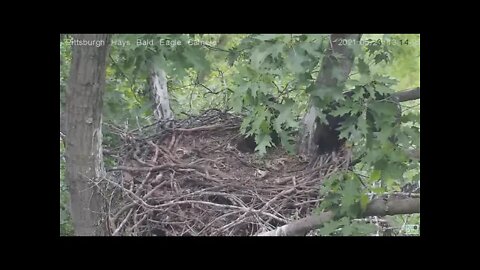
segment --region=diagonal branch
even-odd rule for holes
[[[367,207],[364,216],[379,216],[403,214],[420,213],[420,198],[409,198],[407,199],[395,199],[391,200],[377,199],[371,201]],[[321,226],[324,223],[332,219],[334,216],[333,212],[329,211],[328,212],[324,212],[318,215],[313,215],[293,222],[280,227],[272,231],[264,232],[257,235],[258,236],[303,236],[310,231]]]

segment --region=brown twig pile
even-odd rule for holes
[[[105,152],[107,156],[115,158],[116,167],[108,169],[104,193],[110,203],[107,210],[108,218],[108,229],[111,235],[221,236],[248,236],[277,227],[310,214],[320,201],[319,188],[323,178],[346,164],[346,158],[320,158],[314,162],[308,163],[295,156],[288,155],[279,148],[273,149],[263,159],[254,154],[241,152],[235,146],[241,121],[238,117],[215,110],[210,110],[197,117],[191,117],[182,121],[160,123],[160,129],[155,125],[127,132],[113,126],[109,127],[123,139],[123,145]]]

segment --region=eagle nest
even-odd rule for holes
[[[240,151],[238,145],[242,138],[239,132],[241,121],[239,117],[216,110],[209,110],[198,116],[192,116],[185,120],[164,122],[157,129],[157,124],[126,132],[115,126],[108,125],[110,132],[117,135],[122,145],[104,151],[107,165],[111,164],[102,186],[102,193],[107,199],[106,222],[109,235],[159,236],[253,236],[309,215],[320,203],[319,189],[324,178],[330,174],[348,165],[347,158],[340,156],[334,159],[330,156],[322,156],[310,162],[304,160],[300,157],[289,155],[279,147],[271,149],[263,158],[254,153]]]

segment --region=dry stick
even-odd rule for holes
[[[159,151],[159,149],[150,139],[147,143],[154,147],[154,151],[155,151],[154,155],[151,161],[153,164],[157,164],[158,155]]]
[[[196,170],[191,170],[193,171],[197,174],[204,178],[217,183],[221,183],[220,182],[219,180],[212,177],[208,175],[202,173]]]
[[[171,151],[173,150],[174,142],[175,144],[176,134],[175,136],[176,132],[174,132],[176,131],[172,132],[170,143],[169,142],[167,150]]]
[[[201,171],[206,170],[210,172],[211,173],[216,174],[222,177],[222,178],[229,179],[230,177],[224,173],[220,171],[214,169],[202,167],[201,166],[184,164],[176,164],[168,163],[163,165],[150,167],[136,167],[118,166],[111,169],[109,171],[123,170],[128,171],[144,171],[149,172],[149,171],[153,172],[165,169],[176,168],[191,169],[195,169]]]
[[[112,222],[115,223],[118,218],[124,211],[128,210],[132,207],[136,205],[135,203],[131,203],[129,204],[128,204],[121,208],[113,218],[112,217]]]
[[[129,212],[122,222],[121,223],[113,233],[112,236],[116,236],[119,232],[122,227],[124,226],[131,214],[133,210],[133,208],[131,208]]]
[[[225,230],[236,225],[244,220],[246,215],[249,213],[247,212],[246,212],[243,214],[235,220],[234,221],[230,223],[225,225],[218,229],[218,233],[220,233]]]
[[[229,212],[231,213],[224,214],[216,218],[205,226],[202,230],[198,233],[199,235],[208,228],[214,223],[218,220],[225,217],[235,214],[237,214],[237,212]]]
[[[175,163],[177,163],[175,164],[181,163],[177,158],[172,155],[171,151],[167,149],[161,145],[156,146],[161,150],[164,155],[165,156]]]
[[[134,212],[133,219],[133,224],[136,224],[138,220],[138,212],[140,209],[141,208],[137,207]],[[138,232],[136,228],[134,227],[130,227],[129,230],[131,232],[135,235],[138,235]]]
[[[146,166],[148,167],[152,167],[153,165],[142,160],[140,158],[138,155],[141,151],[141,150],[138,144],[137,145],[136,143],[135,148],[136,149],[133,154],[135,160],[141,164]]]
[[[290,188],[290,189],[283,191],[278,194],[264,205],[261,210],[264,210],[269,207],[272,202],[276,201],[279,197],[290,193],[296,190],[294,189],[296,188]]]
[[[284,218],[284,223],[288,223],[287,222],[288,219],[270,206],[269,208],[276,214],[282,218],[283,220]],[[267,223],[269,223],[272,219],[273,218],[269,217],[266,222]],[[284,204],[285,203],[282,203],[282,207]]]
[[[109,231],[107,232],[112,233],[114,230],[114,223],[111,218],[110,218],[112,214],[111,212],[111,208],[112,202],[114,198],[115,189],[113,189],[108,200],[107,209],[107,222]]]
[[[139,203],[144,206],[150,208],[154,208],[156,207],[148,204],[134,193],[130,190],[127,189],[115,182],[110,180],[107,178],[103,178],[103,179],[112,184],[120,188],[130,195],[135,199],[138,201],[133,202],[137,204]]]
[[[162,183],[160,184],[159,184],[154,188],[144,195],[142,199],[144,200],[148,199],[151,195],[152,194],[161,187],[163,183]]]
[[[136,227],[140,224],[148,217],[149,211],[143,213],[143,217],[136,223],[131,227],[132,231],[134,229],[136,229]]]
[[[154,206],[150,206],[144,202],[141,204],[145,204],[147,207],[155,209],[168,206],[182,204],[190,204],[188,203],[195,204],[193,203],[208,205],[212,206],[225,208],[236,209],[248,212],[257,213],[259,213],[273,218],[282,222],[286,221],[269,213],[258,210],[241,207],[229,205],[225,205],[208,202],[193,200],[184,200],[186,201],[174,202],[165,203],[163,204]]]
[[[221,124],[214,124],[216,125],[203,126],[192,128],[186,129],[188,128],[175,128],[174,130],[178,131],[187,132],[203,131],[208,130],[219,128],[221,128],[225,126]]]
[[[191,232],[190,234],[193,234],[194,236],[198,236],[198,233],[191,227],[190,226],[187,222],[185,225],[189,228]],[[182,235],[186,234],[184,233],[186,232],[182,232]]]
[[[143,188],[146,182],[149,178],[151,174],[151,172],[148,172],[146,176],[139,187],[137,188],[137,192],[135,194],[139,196],[140,196],[140,194],[143,190]]]
[[[219,188],[221,187],[215,186],[213,187],[204,188],[204,189],[192,192],[185,195],[180,196],[174,199],[174,201],[177,201],[184,198],[189,197],[193,197],[191,196],[196,195],[200,193],[203,194],[205,194],[205,191]]]

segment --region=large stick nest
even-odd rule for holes
[[[348,166],[346,158],[319,157],[314,161],[307,162],[296,156],[289,155],[279,147],[271,149],[264,158],[255,154],[241,151],[236,147],[241,138],[239,131],[241,118],[215,110],[208,110],[201,115],[180,121],[163,122],[161,129],[154,125],[127,132],[113,126],[108,127],[122,139],[123,145],[105,151],[107,156],[114,159],[116,167],[109,167],[103,192],[108,200],[107,223],[109,233],[115,235],[215,236],[248,236],[272,229],[308,215],[320,203],[319,188],[324,178],[341,167]]]

